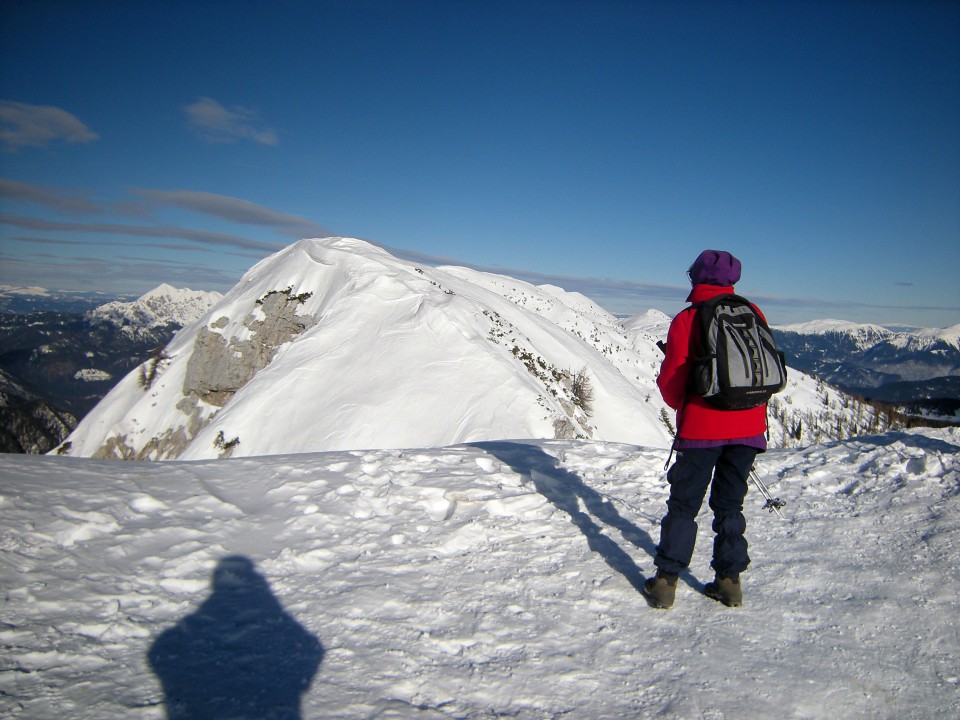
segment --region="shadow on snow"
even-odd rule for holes
[[[286,612],[272,592],[266,579],[256,571],[254,563],[246,557],[233,556],[220,560],[213,573],[211,594],[196,611],[162,633],[151,646],[147,656],[152,669],[162,683],[168,720],[251,720],[258,717],[276,720],[301,720],[301,696],[309,687],[324,656],[324,649],[320,641]]]
[[[494,456],[522,476],[531,480],[538,492],[570,517],[571,521],[586,538],[590,549],[599,554],[610,567],[623,575],[634,588],[640,591],[645,577],[632,557],[612,539],[605,535],[598,521],[618,531],[625,540],[654,557],[656,552],[655,543],[649,534],[621,516],[608,499],[590,487],[576,474],[558,466],[558,461],[537,446],[516,442],[493,441],[469,444]]]

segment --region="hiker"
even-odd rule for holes
[[[693,553],[698,529],[695,519],[710,486],[709,506],[714,514],[712,527],[715,534],[712,564],[716,579],[706,585],[704,593],[728,606],[742,605],[740,575],[750,563],[745,536],[746,523],[742,510],[750,471],[757,453],[766,450],[766,404],[740,411],[719,408],[690,390],[690,371],[701,341],[696,305],[719,295],[732,294],[741,273],[741,262],[727,251],[704,250],[687,271],[693,288],[686,300],[693,304],[679,313],[671,322],[657,383],[664,401],[677,412],[674,449],[678,458],[667,473],[670,490],[666,514],[661,521],[660,540],[654,562],[658,573],[644,583],[644,593],[655,607],[668,608],[673,605],[679,573],[689,566]]]

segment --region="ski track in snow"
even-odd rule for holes
[[[773,493],[787,501],[784,521],[763,510],[753,487],[745,505],[753,565],[744,578],[745,606],[730,610],[704,597],[711,541],[708,510],[703,511],[697,552],[671,611],[651,610],[636,589],[654,570],[651,560],[667,493],[663,468],[667,451],[612,443],[564,441],[488,442],[437,449],[334,452],[199,462],[125,463],[56,457],[0,456],[0,581],[4,592],[0,626],[0,718],[164,718],[167,697],[147,658],[161,635],[186,619],[213,622],[197,609],[232,607],[224,637],[195,637],[210,658],[184,688],[214,698],[225,677],[239,674],[253,687],[271,666],[283,669],[322,644],[322,659],[302,699],[302,711],[276,717],[329,718],[711,718],[954,718],[960,716],[958,597],[960,593],[960,430],[895,433],[760,455],[758,469]],[[211,582],[217,564],[230,555],[248,558],[286,614],[287,626],[257,621],[270,603],[247,607]],[[278,628],[297,626],[299,646]],[[262,639],[244,645],[245,632]]]

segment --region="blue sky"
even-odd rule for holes
[[[739,291],[759,300],[774,324],[823,318],[944,328],[960,318],[960,3],[927,1],[663,2],[472,0],[389,2],[0,0],[0,284],[140,294],[163,282],[196,289],[228,290],[255,261],[302,237],[341,235],[364,238],[420,261],[464,264],[582,291],[612,312],[679,311],[687,290],[685,271],[702,248],[728,249],[744,262]]]

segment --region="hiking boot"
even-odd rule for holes
[[[704,594],[709,597],[718,601],[729,607],[738,607],[742,605],[742,591],[739,576],[731,576],[729,577],[717,577],[714,581],[707,584],[704,589]]]
[[[678,576],[658,571],[657,575],[646,580],[643,586],[643,593],[654,607],[664,609],[670,608],[674,602]]]

